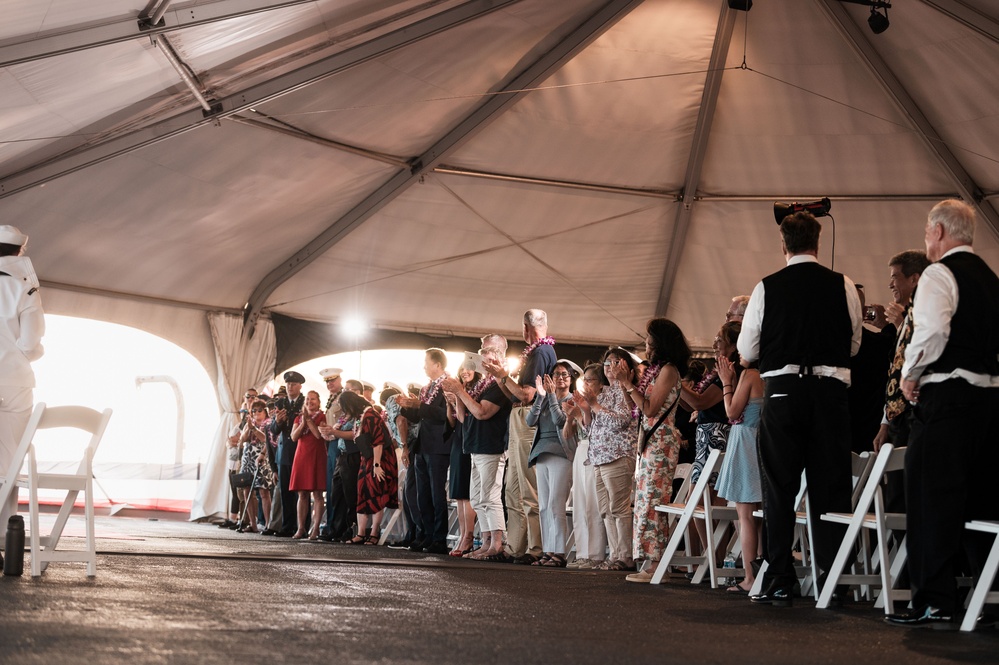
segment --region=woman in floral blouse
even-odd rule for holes
[[[590,365],[584,374],[584,392],[576,396],[575,403],[581,408],[583,423],[589,432],[589,447],[587,453],[596,478],[598,503],[603,516],[610,549],[610,557],[598,568],[606,570],[624,571],[633,569],[631,495],[633,488],[637,434],[631,404],[621,385],[620,375],[633,382],[635,375],[635,363],[630,353],[620,348],[611,348],[604,354],[603,367]],[[616,378],[608,381],[604,372],[608,372]]]

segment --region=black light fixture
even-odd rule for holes
[[[789,203],[774,202],[774,214],[777,225],[780,225],[784,218],[798,212],[808,212],[816,218],[830,215],[831,205],[831,200],[827,197],[814,201],[800,203],[796,202]]]
[[[890,24],[887,13],[887,9],[891,8],[891,3],[886,0],[839,0],[842,2],[848,2],[854,4],[860,4],[871,8],[870,15],[868,19],[868,23],[871,29],[874,34],[880,34],[886,31]]]
[[[749,12],[748,11],[752,8],[753,0],[728,0],[728,5],[730,9]]]

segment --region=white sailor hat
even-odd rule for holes
[[[577,364],[571,360],[562,358],[564,359],[558,359],[556,364],[564,364],[568,365],[577,376],[582,376],[583,372],[582,368]]]
[[[333,380],[341,376],[343,372],[342,368],[337,368],[328,368],[324,369],[319,372],[320,377],[325,381]]]
[[[361,381],[362,386],[364,390],[368,390],[372,392],[374,392],[375,388],[374,384],[371,383],[367,381]]]
[[[390,388],[396,390],[400,393],[404,393],[405,392],[399,384],[389,381],[385,381],[384,385],[382,390],[388,389]]]
[[[28,242],[28,237],[15,227],[10,225],[0,225],[0,243],[20,246],[24,246]]]

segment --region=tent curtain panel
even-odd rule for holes
[[[217,389],[222,412],[219,425],[215,432],[204,475],[198,487],[192,506],[190,519],[194,521],[228,514],[229,486],[226,468],[226,452],[228,433],[241,420],[238,411],[243,390],[250,387],[261,388],[275,375],[276,339],[272,322],[263,318],[257,322],[255,334],[247,341],[243,336],[243,322],[241,316],[211,311],[207,316],[215,351],[218,374]]]

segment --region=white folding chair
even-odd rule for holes
[[[821,609],[828,608],[837,584],[860,584],[880,587],[879,606],[883,602],[886,614],[894,613],[894,600],[909,600],[911,591],[893,588],[906,558],[904,537],[893,552],[888,549],[887,540],[890,531],[905,530],[905,515],[886,513],[881,487],[882,481],[887,473],[904,469],[905,448],[895,448],[890,444],[884,444],[875,458],[852,513],[829,513],[822,515],[821,519],[846,525],[847,529],[831,568],[828,572],[816,606]],[[851,574],[845,572],[848,563],[858,564],[854,554],[857,539],[863,537],[860,555],[864,570]],[[868,558],[867,548],[866,529],[874,530],[877,541],[877,547],[873,558]],[[874,566],[879,569],[879,573],[873,573]]]
[[[992,534],[994,539],[993,543],[982,572],[969,597],[966,613],[960,627],[961,631],[971,631],[975,629],[977,620],[986,602],[995,603],[999,602],[999,592],[990,591],[999,567],[999,522],[974,520],[966,523],[964,527],[968,530]]]
[[[93,499],[93,459],[112,413],[111,408],[100,412],[81,406],[48,407],[42,402],[36,406],[20,444],[27,448],[28,473],[16,476],[15,486],[27,488],[29,495],[31,575],[38,578],[51,561],[87,563],[87,577],[96,576],[96,552]],[[91,435],[74,473],[39,472],[34,439],[37,430],[68,428],[81,430]],[[85,493],[86,547],[84,551],[56,550],[62,533],[80,492]],[[66,494],[50,534],[46,537],[40,534],[38,493],[40,489],[66,490]]]
[[[699,555],[692,555],[690,545],[693,532],[691,528],[695,517],[704,519],[705,511],[702,503],[705,499],[710,477],[720,466],[724,453],[712,449],[697,481],[690,489],[686,497],[680,502],[672,502],[656,506],[656,510],[675,517],[675,521],[671,524],[671,534],[662,558],[650,583],[659,585],[671,566],[697,566],[692,581],[693,585],[700,583],[710,567],[714,566],[714,556],[713,547],[705,547],[706,551]],[[686,542],[686,550],[683,555],[678,554],[681,539]]]

